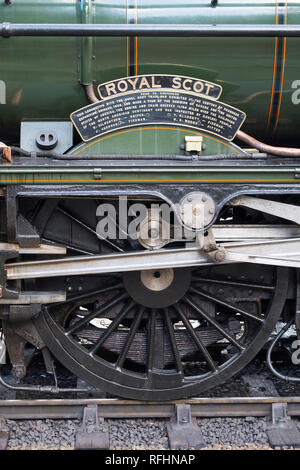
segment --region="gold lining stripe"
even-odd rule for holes
[[[286,48],[286,37],[284,37],[283,40],[283,51],[282,66],[282,70],[281,85],[279,101],[276,120],[274,128],[274,135],[275,133],[278,125],[280,112],[282,99],[283,89],[284,78],[285,72],[285,68]],[[287,24],[287,0],[285,0],[285,17],[284,24]]]
[[[127,78],[129,75],[129,36],[127,36],[126,41],[126,57],[127,59],[126,64],[126,72]],[[128,0],[126,0],[126,23],[128,26]]]
[[[268,119],[267,124],[267,128],[269,127],[271,116],[271,114],[273,103],[274,94],[275,84],[276,68],[277,64],[277,43],[278,39],[279,38],[275,37],[275,43],[274,58],[273,77],[272,86],[271,99],[270,103]],[[278,23],[278,0],[276,0],[276,26]]]
[[[135,40],[135,75],[138,75],[138,42],[138,38],[136,35]],[[136,19],[135,23],[138,24],[138,7],[137,0],[135,0],[136,15]]]

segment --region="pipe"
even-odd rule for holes
[[[92,76],[93,48],[93,37],[82,37],[81,40],[81,80],[81,84],[85,86],[89,86],[93,83]],[[81,22],[83,26],[93,23],[92,6],[92,0],[81,0],[80,4],[81,16]]]
[[[110,37],[115,36],[120,37],[124,36],[165,37],[300,37],[300,25],[246,25],[242,24],[230,25],[212,25],[192,24],[190,25],[178,24],[171,25],[167,24],[146,24],[142,25],[130,24],[123,25],[119,24],[27,24],[3,22],[0,26],[0,36],[7,38],[15,36],[73,36],[86,37],[90,36],[101,37],[105,36]]]
[[[274,339],[270,345],[267,354],[267,364],[272,373],[279,378],[286,381],[295,382],[300,382],[300,377],[296,377],[292,376],[284,375],[277,371],[272,364],[271,357],[272,352],[274,348],[277,343],[281,338],[283,335],[290,327],[294,321],[293,317],[280,331]]]
[[[77,392],[75,393],[83,392],[85,393],[89,391],[92,387],[86,388],[88,389],[74,388],[60,388],[56,386],[43,386],[25,385],[27,384],[21,385],[12,385],[5,381],[1,375],[0,373],[0,384],[9,390],[19,391],[36,392],[43,392],[56,394],[58,393],[62,393]]]
[[[267,153],[278,156],[291,157],[300,157],[300,148],[277,147],[266,144],[261,142],[250,136],[242,131],[238,131],[235,137],[248,145],[252,148],[254,148],[262,152]]]
[[[107,161],[112,160],[116,161],[139,160],[180,161],[186,161],[190,162],[205,161],[228,160],[236,160],[241,159],[245,160],[264,159],[270,158],[270,155],[264,153],[242,154],[244,155],[232,154],[204,155],[177,155],[173,154],[165,155],[146,155],[126,154],[108,154],[90,155],[84,154],[80,155],[60,154],[51,151],[37,152],[30,152],[18,147],[13,146],[9,148],[13,151],[12,152],[24,157],[28,157],[49,158],[55,160],[75,161],[82,160],[92,160],[90,161],[98,160]]]
[[[85,90],[87,99],[88,99],[90,103],[96,103],[100,101],[96,96],[94,90],[93,84],[92,83],[87,85],[85,84],[83,84],[83,86]]]

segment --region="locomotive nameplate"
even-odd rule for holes
[[[143,75],[127,77],[107,82],[99,85],[98,90],[101,99],[106,99],[118,95],[126,93],[138,91],[157,90],[163,91],[166,90],[173,90],[179,92],[188,92],[197,95],[205,96],[215,100],[219,99],[222,92],[222,86],[204,80],[186,76],[159,74],[152,74],[150,75]]]
[[[233,139],[246,117],[245,113],[221,102],[188,93],[179,93],[175,91],[156,91],[133,92],[116,96],[85,107],[71,114],[71,119],[82,139],[86,142],[116,130],[144,125],[163,124],[192,128],[210,133],[229,141]]]

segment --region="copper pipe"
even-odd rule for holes
[[[90,85],[83,85],[85,90],[86,94],[87,97],[91,104],[92,103],[96,103],[100,101],[96,96],[94,90],[93,84],[88,84]]]
[[[261,142],[250,136],[242,131],[238,131],[235,138],[237,138],[245,143],[251,147],[256,149],[262,152],[279,156],[292,157],[300,157],[300,148],[277,147],[265,144]]]
[[[10,163],[12,163],[12,151],[11,147],[8,146],[2,142],[0,142],[0,149],[2,149],[2,157],[8,161]]]

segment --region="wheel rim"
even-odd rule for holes
[[[189,270],[175,270],[171,273],[162,271],[144,272],[128,273],[123,276],[116,274],[88,278],[85,283],[96,287],[89,291],[84,290],[78,295],[72,295],[63,303],[46,307],[35,321],[39,333],[51,351],[67,368],[90,384],[112,394],[129,398],[148,400],[161,400],[178,399],[198,394],[211,387],[225,381],[244,367],[257,353],[266,342],[281,312],[285,301],[288,281],[287,269],[240,264],[208,267]],[[189,280],[181,289],[184,278]],[[161,285],[156,281],[161,278]]]
[[[57,358],[78,375],[91,384],[111,393],[132,398],[143,398],[149,400],[176,399],[196,394],[227,379],[241,369],[260,349],[267,339],[281,311],[285,297],[286,281],[287,277],[284,269],[277,272],[276,283],[272,288],[272,297],[268,302],[267,310],[259,315],[231,304],[226,300],[214,297],[214,303],[222,307],[217,317],[213,317],[204,310],[199,300],[206,299],[212,304],[212,296],[202,280],[201,291],[198,287],[199,281],[193,282],[186,295],[178,302],[162,309],[144,307],[133,300],[116,278],[117,283],[93,295],[100,295],[104,293],[110,298],[96,307],[92,303],[90,294],[79,302],[73,299],[66,303],[68,312],[64,325],[61,321],[61,310],[49,306],[36,321],[38,330],[46,343]],[[230,309],[236,314],[227,321],[223,319]],[[83,316],[78,306],[85,308],[89,305],[88,313]],[[96,319],[102,326],[92,324]],[[206,284],[213,284],[211,277]],[[192,361],[192,370],[188,369]],[[262,291],[270,286],[263,286]],[[196,320],[201,325],[195,326]],[[105,319],[108,323],[103,326]]]

